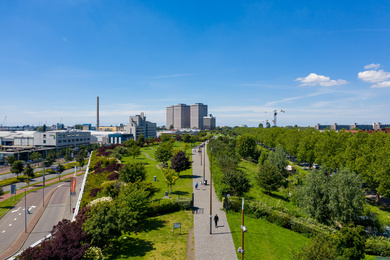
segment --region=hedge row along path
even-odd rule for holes
[[[210,189],[209,182],[210,178],[209,161],[207,154],[205,157],[205,178],[208,182],[208,185],[203,185],[201,189],[199,184],[198,189],[194,189],[194,231],[195,253],[195,259],[204,260],[213,259],[236,260],[237,256],[232,237],[225,213],[222,209],[222,202],[218,200],[218,199],[213,186],[212,189],[212,210],[213,218],[217,213],[219,218],[218,228],[215,228],[214,218],[212,224],[212,234],[210,234]],[[198,148],[192,149],[193,157],[193,184],[195,188],[195,182],[200,183],[203,179],[203,165],[201,165],[201,156],[198,152]]]

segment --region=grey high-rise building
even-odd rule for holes
[[[166,109],[166,128],[169,129],[172,125],[174,128],[174,106],[172,105],[173,106],[168,106]]]
[[[207,116],[208,112],[208,106],[201,103],[197,103],[192,105],[191,104],[191,109],[190,114],[191,118],[190,123],[190,127],[192,128],[204,130],[203,123],[203,117]]]
[[[141,134],[145,137],[143,138],[155,137],[156,135],[156,123],[151,123],[153,122],[146,121],[146,118],[143,112],[139,115],[134,116],[130,116],[129,121],[131,122],[125,126],[125,130],[126,134],[132,134],[134,138],[134,140],[138,140],[138,138]]]
[[[174,128],[176,129],[189,128],[190,126],[190,106],[183,104],[173,105],[174,111]]]
[[[211,130],[212,130],[216,128],[216,118],[214,117],[210,114],[210,115],[203,117],[203,119],[204,129]]]

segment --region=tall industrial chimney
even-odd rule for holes
[[[96,121],[97,119],[96,124],[96,131],[99,131],[99,96],[97,96],[97,116]]]

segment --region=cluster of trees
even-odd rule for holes
[[[374,132],[370,134],[366,132],[358,132],[354,134],[344,131],[337,132],[330,130],[320,132],[311,128],[282,128],[278,127],[269,129],[263,128],[235,128],[234,132],[238,134],[250,134],[254,136],[256,141],[264,144],[270,147],[275,147],[279,144],[291,155],[295,156],[301,162],[307,162],[311,165],[315,162],[328,172],[336,171],[343,168],[347,168],[361,175],[364,181],[370,189],[377,191],[377,196],[376,201],[379,202],[379,195],[390,197],[390,162],[388,159],[390,155],[390,136],[384,132]]]
[[[215,185],[217,194],[221,197],[226,194],[229,194],[237,196],[242,196],[246,192],[250,191],[251,185],[249,179],[244,171],[238,169],[240,158],[236,152],[236,141],[230,139],[226,137],[219,137],[219,138],[210,140],[208,146],[209,152],[212,148],[212,160],[216,163],[218,167],[215,167],[213,173],[213,178]],[[241,142],[238,140],[237,144]]]

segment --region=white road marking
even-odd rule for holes
[[[9,226],[12,226],[12,224],[9,224]]]
[[[16,212],[22,207],[20,207],[17,209],[12,211],[12,213]]]
[[[64,185],[65,184],[62,184],[57,187],[60,187]]]
[[[21,213],[18,214],[21,215]]]
[[[1,232],[4,233],[5,233],[5,229],[4,231]]]
[[[18,219],[16,218],[13,220],[16,221]]]

